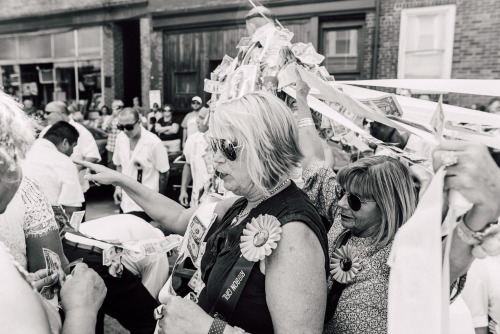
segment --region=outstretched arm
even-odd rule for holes
[[[85,176],[86,179],[102,184],[111,184],[122,188],[130,197],[136,203],[152,218],[170,231],[177,234],[183,235],[187,227],[189,219],[194,212],[194,209],[187,210],[176,202],[161,194],[146,187],[132,178],[117,172],[98,164],[93,164],[83,161],[75,161],[78,163],[96,172],[96,174],[90,174]]]
[[[298,115],[299,122],[299,144],[304,157],[301,162],[303,170],[307,169],[311,164],[317,161],[325,161],[323,146],[316,130],[314,124],[303,126],[300,123],[301,120],[306,119],[313,119],[307,102],[307,96],[310,89],[308,85],[302,80],[297,71],[297,83],[296,83]]]

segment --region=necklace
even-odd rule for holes
[[[255,207],[249,209],[245,211],[243,211],[243,206],[240,210],[240,213],[236,216],[235,216],[231,222],[230,226],[234,226],[238,222],[241,217],[248,215],[251,211],[265,200],[266,200],[272,196],[286,184],[290,179],[291,178],[287,178],[284,182],[279,185],[272,190],[271,190],[269,195],[264,197],[256,203]]]

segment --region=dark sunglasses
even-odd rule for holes
[[[127,124],[123,125],[124,124],[118,124],[117,127],[118,130],[122,131],[124,130],[131,131],[133,130],[135,126],[139,121],[134,122],[136,123],[131,124]]]
[[[44,111],[45,116],[46,115],[49,115],[54,112],[52,111]]]
[[[218,151],[219,151],[223,154],[225,158],[231,161],[235,161],[237,157],[236,149],[239,148],[243,147],[243,145],[237,145],[237,144],[230,141],[224,139],[210,138],[210,142],[212,149],[214,153]]]
[[[201,103],[197,101],[193,101],[190,103],[195,104],[201,104]]]
[[[350,208],[354,211],[359,211],[361,208],[362,203],[371,202],[376,202],[374,201],[363,201],[357,196],[346,192],[344,188],[337,184],[335,188],[336,195],[338,200],[341,201],[339,200],[345,196],[343,195],[347,195],[347,201]]]

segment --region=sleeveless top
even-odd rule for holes
[[[198,304],[208,313],[211,311],[232,268],[240,256],[240,238],[246,225],[251,219],[263,214],[267,214],[275,216],[283,226],[289,222],[298,221],[307,225],[316,235],[323,250],[324,258],[315,260],[325,261],[325,273],[328,277],[329,271],[328,242],[326,232],[329,226],[327,221],[322,219],[306,195],[292,182],[290,186],[275,195],[264,201],[251,211],[247,217],[236,226],[230,226],[232,220],[244,207],[248,201],[244,198],[237,200],[218,224],[213,224],[207,234],[206,239],[207,243],[205,252],[201,262],[202,279],[206,286],[200,293]],[[265,275],[261,273],[258,263],[253,267],[231,319],[225,319],[231,325],[239,327],[250,333],[274,333],[271,316],[266,302],[265,281]]]

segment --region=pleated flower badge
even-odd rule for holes
[[[262,260],[267,256],[271,254],[273,249],[277,248],[277,243],[280,239],[282,230],[280,226],[281,225],[276,217],[267,214],[265,215],[261,215],[256,218],[253,218],[250,223],[247,223],[246,227],[243,231],[243,235],[241,237],[240,247],[243,257],[250,261],[255,262]]]
[[[344,245],[334,251],[331,258],[330,267],[330,272],[335,280],[343,284],[350,283],[357,275],[361,269],[361,262],[359,258],[359,254],[356,248],[348,245]]]

